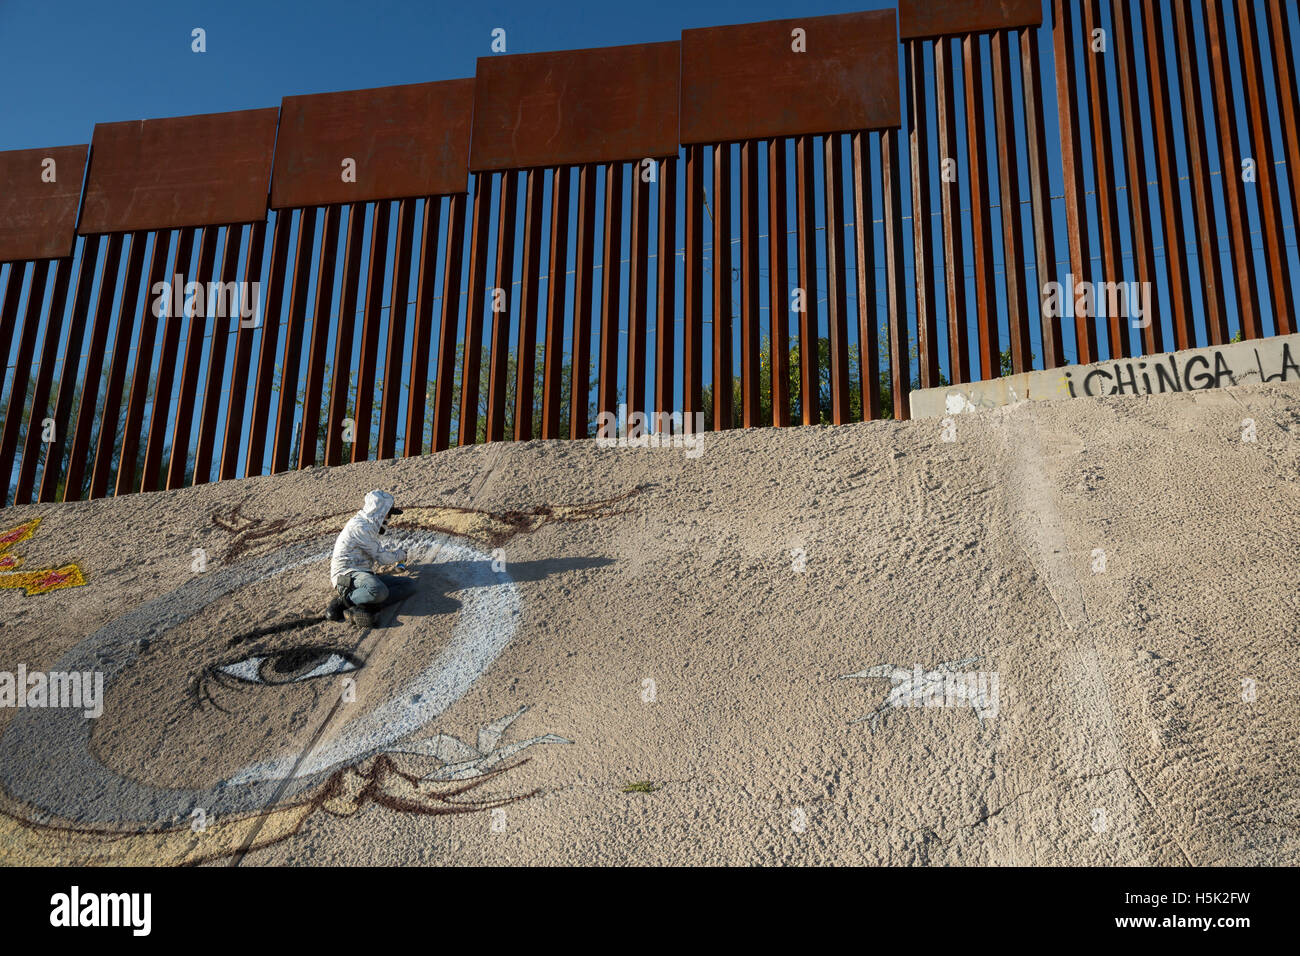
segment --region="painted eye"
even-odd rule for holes
[[[279,685],[352,671],[360,668],[360,663],[347,652],[339,650],[315,648],[289,650],[269,655],[254,655],[239,661],[215,668],[218,672],[246,683],[262,685]]]

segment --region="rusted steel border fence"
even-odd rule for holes
[[[651,416],[651,430],[772,426],[907,416],[911,388],[1294,331],[1300,114],[1295,67],[1297,11],[1282,0],[905,0],[894,10],[687,30],[677,42],[481,58],[475,78],[285,99],[278,109],[97,125],[91,145],[0,152],[0,347],[7,373],[0,399],[0,504],[102,497],[349,461],[417,455],[483,440],[583,437],[620,405]],[[1125,282],[1152,292],[1145,325],[1096,301]]]

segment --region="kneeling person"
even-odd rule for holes
[[[346,610],[350,610],[351,622],[362,628],[375,627],[379,610],[392,598],[404,596],[390,593],[406,584],[403,579],[373,574],[375,563],[387,565],[405,563],[407,555],[402,549],[385,550],[379,538],[386,533],[388,519],[403,512],[395,507],[392,495],[382,490],[375,490],[366,494],[363,508],[346,523],[334,546],[330,569],[330,580],[336,592],[328,604],[326,615],[330,620],[342,621]]]

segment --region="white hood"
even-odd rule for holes
[[[381,490],[374,490],[366,494],[363,508],[347,522],[335,543],[331,562],[330,575],[331,584],[336,584],[340,575],[346,572],[357,571],[372,572],[376,563],[386,565],[400,563],[406,561],[406,553],[400,549],[390,551],[383,549],[379,532],[394,505],[392,494]]]

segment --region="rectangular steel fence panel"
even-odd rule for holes
[[[315,465],[317,456],[317,437],[320,427],[328,345],[331,329],[332,305],[340,225],[343,206],[332,205],[326,208],[320,250],[320,264],[318,269],[311,337],[309,345],[307,375],[304,387],[301,439],[297,467],[301,469]]]
[[[152,252],[137,329],[135,357],[125,419],[119,465],[116,475],[114,495],[123,495],[138,491],[137,459],[142,433],[145,408],[148,400],[150,375],[155,348],[155,341],[160,318],[154,314],[154,288],[166,275],[167,258],[172,239],[169,231],[154,232]],[[101,446],[99,451],[102,455],[106,450]]]
[[[683,409],[685,430],[695,430],[695,412],[702,412],[703,334],[704,183],[703,176],[705,146],[691,144],[686,150],[684,245],[685,266],[684,275],[683,356]]]
[[[50,260],[40,260],[33,265],[27,304],[23,317],[3,428],[0,432],[0,508],[4,505],[8,492],[20,429],[25,419],[27,387],[30,380],[31,364],[40,327],[40,310],[44,301],[49,272]],[[6,308],[11,305],[16,313],[21,285],[26,269],[25,264],[16,263],[11,267],[10,280],[11,292],[6,299]],[[57,269],[64,272],[71,271],[71,258],[59,259]],[[8,353],[8,339],[3,339],[4,349]]]
[[[283,97],[271,187],[271,207],[277,209],[432,196],[463,192],[467,190],[469,145],[475,81],[471,78],[310,95]]]
[[[505,435],[504,422],[508,385],[509,351],[509,336],[514,295],[514,276],[518,206],[518,190],[519,172],[507,171],[499,174],[501,185],[496,236],[496,255],[494,287],[490,296],[491,314],[488,393],[485,437],[487,441],[502,441]]]
[[[280,381],[272,444],[271,474],[282,472],[289,468],[294,434],[302,343],[308,298],[310,294],[310,272],[315,240],[317,211],[313,206],[300,211],[296,237],[293,270],[289,283],[290,293],[283,354],[279,361]]]
[[[911,192],[913,217],[914,298],[917,321],[920,382],[922,389],[938,385],[939,367],[936,315],[937,302],[935,290],[930,189],[931,164],[929,146],[924,47],[920,41],[907,41],[904,56],[907,90],[907,123],[911,164]]]
[[[100,251],[100,237],[86,237],[83,243],[81,264],[79,268],[68,327],[68,337],[65,348],[56,401],[53,413],[55,440],[47,444],[39,491],[39,498],[43,503],[57,500],[59,481],[62,473],[63,459],[77,387],[82,345],[88,324],[91,297]]]
[[[733,427],[732,357],[732,326],[733,322],[731,284],[732,279],[731,234],[731,152],[729,145],[719,145],[712,148],[713,190],[713,255],[712,260],[713,292],[712,308],[713,430],[727,429]]]
[[[42,443],[42,421],[49,413],[49,400],[53,382],[54,368],[58,360],[58,351],[64,326],[65,309],[72,270],[70,256],[67,269],[56,268],[55,284],[46,302],[43,324],[44,330],[40,357],[35,380],[13,504],[30,504]],[[82,270],[88,255],[88,249],[82,248]],[[98,236],[91,245],[98,246]],[[38,307],[42,296],[36,295]]]
[[[378,457],[385,460],[396,457],[398,423],[401,416],[401,396],[405,350],[415,219],[415,199],[402,199],[398,204],[397,241],[391,281],[389,314],[381,398]]]
[[[759,250],[760,238],[759,209],[759,153],[762,147],[760,141],[750,140],[741,145],[741,182],[740,186],[741,218],[741,307],[740,311],[742,422],[745,428],[760,426],[760,331],[759,304],[760,284]]]
[[[120,231],[161,229],[254,222],[265,218],[279,108],[269,108],[159,119],[97,124],[94,132],[79,231],[82,235]]]
[[[226,417],[221,456],[219,476],[223,480],[235,477],[238,471],[240,447],[244,434],[244,404],[249,391],[249,367],[251,360],[254,334],[263,321],[259,311],[254,322],[241,322],[236,338],[230,385],[228,391]],[[266,230],[264,221],[251,224],[243,271],[245,283],[260,283]],[[255,311],[262,309],[259,300],[252,303]]]
[[[682,31],[681,53],[681,142],[686,144],[722,142],[893,127],[901,125],[898,73],[898,48],[894,10],[817,16]]]
[[[844,204],[841,139],[839,133],[823,137],[823,193],[825,208],[825,258],[827,273],[827,313],[829,340],[831,419],[833,424],[844,424],[850,421],[850,401],[848,347],[847,292],[844,231]]]
[[[478,58],[469,169],[475,172],[547,166],[604,163],[673,155],[677,153],[679,52],[678,41]]]
[[[480,387],[480,366],[482,343],[483,315],[493,186],[497,176],[491,173],[474,173],[474,181],[467,305],[462,367],[458,443],[462,445],[474,444],[477,439],[478,406]]]
[[[416,301],[416,314],[411,347],[411,371],[403,447],[404,458],[423,454],[425,413],[428,399],[428,372],[436,295],[437,259],[441,213],[441,199],[426,196],[420,232]]]
[[[588,164],[582,166],[579,171],[573,321],[571,355],[570,438],[586,438],[588,430],[591,348],[591,329],[593,314],[594,250],[595,242],[596,166]]]
[[[1033,368],[1028,315],[1033,301],[1028,295],[1024,253],[1020,182],[1017,158],[1016,112],[1012,94],[1010,44],[1010,34],[1000,30],[990,37],[995,117],[995,135],[997,143],[1006,306],[1012,370],[1017,375]]]
[[[516,389],[513,428],[514,440],[530,440],[533,436],[534,388],[539,304],[540,262],[542,251],[541,227],[544,209],[545,169],[528,170],[526,175],[523,248],[520,303],[516,353]]]
[[[816,211],[814,157],[814,138],[808,134],[796,138],[796,197],[799,321],[800,387],[802,424],[811,425],[820,423],[820,384],[817,306],[818,300],[816,258]]]
[[[353,411],[353,437],[350,460],[355,462],[369,460],[371,426],[372,422],[380,333],[383,317],[383,297],[387,264],[391,202],[386,200],[373,203],[362,325]]]
[[[1039,25],[1043,22],[1041,0],[899,0],[899,32],[902,39],[931,38]]]
[[[632,166],[630,223],[629,232],[630,241],[627,306],[628,326],[627,350],[626,399],[630,412],[644,412],[646,391],[646,355],[649,259],[650,184],[640,163]]]
[[[162,328],[158,371],[154,386],[139,490],[143,492],[158,490],[163,474],[163,453],[167,443],[167,426],[170,415],[172,390],[179,358],[180,338],[183,314],[178,314],[173,303],[178,285],[183,290],[189,276],[189,269],[196,229],[181,229],[173,252],[168,280],[171,300],[163,304],[160,320]]]
[[[542,439],[553,439],[561,437],[561,410],[563,399],[563,362],[567,276],[568,231],[570,202],[570,169],[566,166],[555,167],[552,184],[551,231],[548,261],[547,307],[543,378]]]
[[[906,308],[905,269],[905,242],[902,221],[901,197],[904,186],[899,157],[898,131],[888,130],[880,133],[882,200],[883,204],[886,269],[886,301],[888,320],[891,373],[891,392],[894,420],[906,420],[911,416],[908,395],[910,391],[909,347]]]
[[[934,43],[934,76],[936,99],[938,144],[940,163],[953,174],[943,176],[941,182],[941,216],[943,231],[943,250],[948,331],[949,377],[953,384],[969,381],[969,336],[967,322],[962,209],[959,179],[957,175],[959,144],[957,130],[957,119],[960,107],[956,98],[953,47],[962,41],[941,39]]]
[[[621,301],[621,270],[624,167],[622,163],[612,163],[605,166],[605,183],[603,225],[601,313],[597,390],[598,394],[597,413],[614,413],[617,396]]]
[[[328,404],[325,448],[327,465],[342,464],[346,439],[344,423],[349,414],[349,406],[353,341],[356,324],[356,308],[359,294],[361,262],[364,254],[366,204],[355,203],[348,206],[348,218],[339,305],[339,317],[335,334],[335,351],[330,396]]]
[[[101,280],[98,289],[90,340],[86,354],[86,365],[68,459],[68,464],[62,501],[80,500],[83,490],[85,465],[99,394],[113,304],[116,294],[118,272],[121,260],[123,233],[109,235]]]
[[[217,442],[217,423],[220,411],[222,386],[230,343],[237,335],[242,323],[243,310],[246,299],[243,291],[235,285],[244,238],[244,227],[234,226],[226,230],[220,269],[221,295],[228,314],[222,318],[219,311],[212,319],[212,332],[208,355],[208,372],[200,414],[192,482],[195,486],[210,481],[213,457]],[[238,298],[232,302],[224,293],[226,288],[233,288]]]
[[[1236,121],[1238,102],[1234,102],[1229,65],[1226,58],[1226,33],[1223,6],[1216,0],[1201,3],[1201,14],[1210,56],[1212,100],[1217,130],[1226,210],[1229,225],[1227,236],[1233,270],[1238,315],[1244,337],[1254,339],[1261,335],[1262,321],[1260,300],[1249,227],[1246,185],[1238,174],[1243,156]]]
[[[443,290],[435,389],[434,421],[431,443],[432,452],[444,450],[449,446],[453,403],[455,398],[454,380],[461,297],[461,278],[463,269],[466,199],[464,193],[450,196],[443,275]]]
[[[669,158],[660,163],[657,230],[656,351],[654,412],[658,415],[674,412],[675,357],[677,353],[676,322],[677,315],[676,296],[678,158]]]
[[[199,374],[201,369],[204,330],[208,323],[206,295],[201,293],[194,300],[194,314],[189,317],[189,332],[186,342],[177,399],[177,409],[172,432],[171,450],[166,483],[168,489],[184,487],[188,460],[190,435]],[[216,248],[219,230],[214,226],[202,229],[196,279],[205,291],[214,275]]]
[[[874,278],[875,251],[870,169],[870,133],[861,131],[852,134],[852,168],[854,197],[855,249],[859,334],[860,384],[863,420],[874,420],[881,418],[880,370],[879,365],[879,335],[876,321],[875,292],[877,285]]]
[[[988,164],[988,148],[984,117],[983,70],[979,36],[967,35],[963,40],[963,55],[968,149],[967,168],[970,185],[972,248],[974,264],[976,296],[974,306],[979,343],[979,367],[982,380],[1000,376],[1000,352],[996,289],[997,280],[993,252]]]
[[[89,498],[96,499],[106,496],[111,475],[112,463],[117,445],[117,428],[121,413],[121,405],[126,375],[131,359],[131,341],[135,320],[133,310],[142,291],[141,284],[148,233],[135,232],[130,234],[126,271],[123,284],[123,293],[117,300],[116,328],[99,430],[95,445],[89,492]]]
[[[5,184],[0,194],[0,263],[66,257],[72,254],[76,236],[76,226],[88,147],[83,145],[0,151],[0,183]]]
[[[785,427],[791,425],[789,373],[789,308],[787,180],[786,138],[768,140],[769,316],[769,339],[771,374],[770,383],[772,426]]]
[[[1275,318],[1275,334],[1289,334],[1293,328],[1295,295],[1292,288],[1280,189],[1275,162],[1258,29],[1256,0],[1237,0],[1234,6],[1237,59],[1246,89],[1247,115],[1255,169],[1272,311]],[[1294,87],[1288,90],[1276,84],[1278,70],[1276,60],[1271,74],[1279,102],[1283,102],[1295,93]],[[1244,242],[1249,238],[1248,223],[1244,222],[1239,231],[1233,223],[1233,233]],[[1300,167],[1293,165],[1287,170],[1293,182],[1300,173]],[[1231,178],[1241,187],[1240,163]],[[1300,221],[1292,219],[1293,234],[1300,227]]]
[[[292,210],[283,210],[276,213],[270,261],[270,281],[267,290],[261,324],[261,336],[256,375],[249,415],[245,478],[262,474],[270,412],[271,394],[278,368],[277,355],[283,293],[289,248],[292,218]]]

